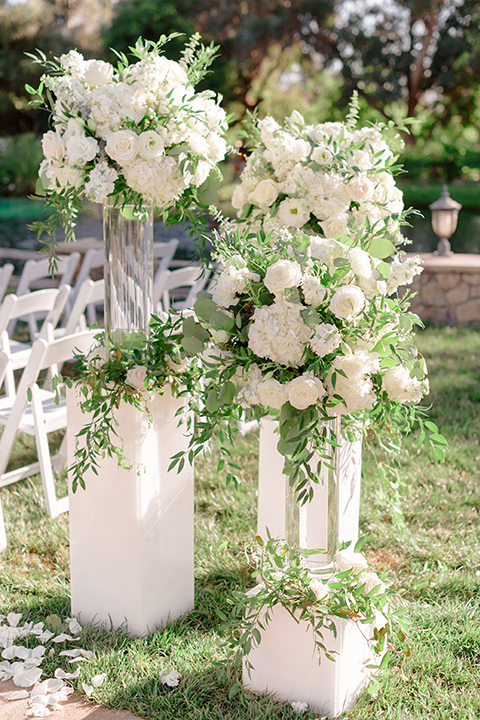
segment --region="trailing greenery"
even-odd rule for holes
[[[454,328],[420,330],[416,341],[429,366],[431,417],[450,442],[446,461],[440,464],[429,446],[417,447],[415,434],[403,441],[404,451],[396,461],[396,477],[389,480],[402,486],[403,526],[385,499],[386,487],[377,479],[385,461],[384,450],[373,440],[364,445],[361,511],[361,532],[369,537],[364,549],[370,564],[392,577],[392,586],[408,609],[410,657],[401,669],[405,655],[393,653],[375,696],[363,693],[353,710],[341,716],[346,720],[476,720],[480,715],[480,680],[477,668],[480,656],[480,499],[478,480],[480,429],[480,329]],[[187,615],[146,638],[133,638],[124,633],[87,625],[81,636],[81,646],[94,652],[91,662],[81,664],[81,675],[71,683],[77,691],[97,673],[107,672],[107,679],[90,700],[112,708],[124,708],[148,720],[293,720],[298,717],[289,706],[265,694],[255,694],[242,690],[241,677],[230,650],[231,635],[225,631],[224,616],[231,617],[233,593],[255,586],[252,567],[243,549],[256,525],[256,499],[258,463],[258,434],[254,432],[245,438],[236,437],[234,458],[240,468],[238,487],[225,488],[225,474],[213,471],[218,457],[215,439],[205,457],[197,457],[195,468],[195,608]],[[68,514],[52,519],[46,516],[40,476],[1,489],[1,496],[7,529],[8,549],[0,555],[0,613],[22,612],[24,620],[45,621],[51,616],[70,617]],[[34,442],[30,436],[19,435],[11,465],[35,460]],[[179,685],[173,689],[160,684],[158,672],[168,665],[182,674]],[[46,673],[55,671],[55,658],[47,659]],[[307,711],[302,718],[315,720],[319,715]],[[59,480],[58,491],[63,493],[66,484]]]

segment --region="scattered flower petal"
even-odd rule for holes
[[[2,652],[2,657],[6,659],[13,659],[16,655],[16,646],[12,646],[5,648]]]
[[[29,692],[26,690],[22,690],[13,693],[7,697],[7,701],[13,701],[23,699],[25,699],[29,697]]]
[[[93,651],[87,651],[79,648],[75,648],[70,650],[64,650],[59,653],[60,656],[66,656],[76,658],[82,656],[87,659],[91,659],[93,655]]]
[[[102,685],[105,680],[108,674],[104,673],[103,674],[99,674],[94,676],[91,681],[93,687],[98,687]]]
[[[291,701],[291,706],[294,711],[295,712],[300,714],[306,712],[308,709],[308,704],[305,702],[293,701],[292,703]]]
[[[16,672],[13,678],[14,684],[18,687],[29,687],[35,684],[38,680],[42,674],[42,670],[38,668],[32,668],[26,671],[24,670],[20,670]]]
[[[15,614],[16,613],[11,613],[9,614],[8,614],[6,619],[10,626],[11,627],[17,627],[20,620],[22,616],[21,613]]]
[[[170,687],[174,687],[178,685],[181,678],[181,674],[174,670],[170,669],[165,669],[159,672],[159,678],[162,684],[165,684]]]
[[[55,677],[56,678],[64,680],[74,679],[78,677],[81,671],[80,666],[76,671],[72,673],[68,673],[66,672],[61,668],[57,668],[54,675]]]
[[[66,621],[68,623],[69,629],[70,632],[75,635],[81,632],[83,628],[82,627],[78,622],[76,618],[67,618]]]
[[[52,642],[59,643],[61,643],[67,641],[72,641],[76,639],[70,635],[65,633],[62,633],[57,636],[53,638]]]
[[[46,707],[39,705],[35,705],[26,711],[26,715],[30,717],[46,717],[50,715],[51,711]]]
[[[91,686],[85,683],[82,683],[82,687],[87,697],[90,697],[92,695],[94,688]]]

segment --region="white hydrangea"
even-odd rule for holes
[[[310,341],[310,346],[315,353],[320,357],[323,357],[335,351],[340,346],[342,339],[342,335],[335,325],[328,323],[322,323],[315,326],[314,334]]]
[[[329,291],[322,283],[320,278],[310,274],[305,274],[302,279],[301,286],[306,304],[316,308],[329,299]]]
[[[272,305],[256,308],[253,315],[253,320],[249,327],[248,335],[249,339],[249,348],[259,357],[266,358],[283,365],[297,367],[303,364],[303,358],[306,345],[311,337],[312,331],[305,323],[300,313],[302,306],[277,299]]]
[[[379,360],[377,354],[360,350],[350,354],[336,357],[326,380],[326,386],[330,397],[336,395],[342,397],[343,403],[333,406],[332,411],[336,414],[341,414],[363,410],[369,410],[373,408],[377,399],[373,386],[371,374],[379,371]],[[335,382],[333,377],[335,374]]]

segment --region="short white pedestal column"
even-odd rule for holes
[[[181,473],[167,472],[172,456],[188,446],[184,425],[177,428],[178,418],[173,417],[184,401],[173,398],[168,390],[162,396],[155,394],[149,405],[154,421],[149,425],[148,416],[125,404],[120,407],[116,416],[119,423],[117,431],[127,457],[135,463],[132,470],[118,468],[116,459],[102,459],[98,477],[89,471],[85,476],[86,490],[69,491],[70,511],[70,536],[72,613],[84,622],[94,621],[117,627],[124,625],[131,635],[144,635],[189,611],[194,605],[194,568],[193,469],[186,463]],[[79,408],[74,389],[67,396],[68,420],[68,461],[72,465],[75,446],[75,436],[85,423],[86,417]]]
[[[271,619],[266,629],[261,632],[261,643],[253,647],[247,657],[253,668],[248,670],[244,660],[243,685],[253,691],[273,693],[280,700],[306,702],[312,710],[322,716],[334,717],[353,708],[358,695],[367,682],[373,671],[366,666],[380,663],[381,659],[370,648],[374,625],[363,625],[351,620],[335,618],[337,637],[327,630],[323,632],[325,646],[328,650],[338,652],[335,662],[322,657],[320,664],[312,627],[304,621],[297,623],[282,606],[276,606],[271,613]],[[377,624],[382,625],[380,618]]]
[[[260,536],[265,537],[267,527],[273,537],[285,538],[285,503],[287,478],[283,473],[284,457],[277,451],[277,445],[280,435],[275,431],[279,423],[268,417],[263,417],[260,422],[259,472],[257,531]],[[338,533],[340,542],[351,542],[355,544],[358,539],[362,452],[362,440],[350,442],[341,437],[336,439],[340,446],[337,453],[338,513]],[[314,499],[300,508],[300,545],[306,549],[327,548],[328,483],[326,477],[321,477],[319,483],[314,486]]]

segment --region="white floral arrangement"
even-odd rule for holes
[[[214,46],[204,47],[196,35],[186,47],[179,63],[162,55],[162,47],[170,38],[163,37],[156,43],[139,39],[131,52],[136,61],[132,63],[121,53],[116,67],[101,60],[87,60],[75,49],[53,61],[47,61],[43,53],[34,58],[50,71],[42,77],[39,89],[27,88],[35,96],[31,104],[45,105],[51,114],[52,129],[43,135],[42,144],[45,159],[41,162],[37,192],[44,195],[56,211],[47,222],[38,224],[36,228],[53,236],[57,220],[64,226],[68,237],[72,236],[76,214],[84,201],[118,204],[133,204],[138,212],[147,204],[153,204],[161,211],[183,209],[185,217],[191,204],[202,205],[202,196],[227,150],[226,139],[227,119],[216,95],[212,91],[195,92],[195,85],[204,76],[216,53]]]
[[[336,636],[339,621],[350,620],[371,638],[369,643],[373,661],[381,670],[387,666],[388,654],[395,649],[401,650],[407,658],[409,650],[403,646],[411,622],[405,616],[406,607],[400,607],[392,592],[385,573],[376,574],[360,551],[364,538],[358,541],[355,547],[343,546],[336,554],[332,565],[321,570],[311,570],[308,558],[317,551],[307,551],[270,536],[265,540],[259,537],[247,550],[254,567],[252,578],[257,584],[248,591],[235,591],[232,615],[229,624],[234,636],[232,644],[237,650],[237,660],[249,670],[253,667],[248,656],[252,648],[260,645],[276,608],[284,608],[297,623],[308,623],[315,641],[320,664],[324,658],[334,662],[338,655],[329,648],[329,634]],[[371,693],[379,685],[376,681],[370,688]]]
[[[279,451],[285,456],[285,470],[297,488],[299,500],[306,500],[312,493],[311,482],[319,481],[311,460],[315,448],[326,461],[332,454],[324,423],[341,415],[347,423],[373,421],[377,424],[408,429],[417,420],[423,427],[422,410],[416,406],[429,390],[425,363],[413,344],[413,329],[421,320],[408,311],[408,301],[393,296],[400,279],[410,279],[417,267],[416,260],[398,261],[392,266],[374,256],[369,250],[368,239],[351,237],[349,245],[339,240],[282,229],[245,237],[239,232],[216,236],[215,256],[222,269],[212,293],[201,292],[194,306],[196,316],[184,320],[182,345],[191,355],[208,349],[204,358],[208,383],[203,421],[198,423],[196,442],[201,445],[208,440],[216,425],[243,409],[252,410],[257,417],[267,413],[278,416],[280,423]],[[432,444],[445,444],[434,424],[426,422]]]
[[[398,154],[404,144],[395,126],[378,123],[367,127],[357,127],[358,103],[354,94],[346,123],[329,122],[308,126],[297,110],[281,125],[273,118],[269,116],[251,123],[248,134],[249,141],[253,148],[231,199],[241,223],[255,230],[262,229],[266,233],[286,227],[291,231],[302,229],[329,238],[339,238],[357,233],[368,227],[376,257],[387,258],[404,240],[399,231],[404,209],[402,193],[396,185],[393,174],[397,167]]]

